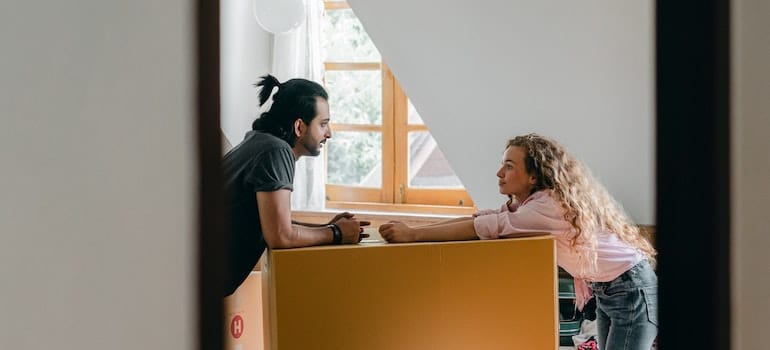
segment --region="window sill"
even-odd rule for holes
[[[370,221],[372,226],[378,226],[391,220],[404,222],[409,225],[421,225],[433,223],[462,216],[469,216],[477,211],[475,207],[458,207],[423,205],[408,204],[396,205],[392,204],[370,203],[338,202],[327,202],[326,209],[319,211],[293,211],[292,218],[297,221],[320,224],[328,222],[332,217],[338,213],[346,211],[354,213],[359,220]]]
[[[379,213],[394,214],[413,214],[427,216],[454,217],[474,214],[478,210],[472,206],[451,206],[435,205],[413,204],[391,204],[371,202],[357,202],[335,201],[326,201],[326,208],[333,210],[341,210],[371,212],[375,214]]]

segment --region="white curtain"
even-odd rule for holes
[[[306,12],[306,21],[296,29],[288,33],[275,34],[273,45],[272,69],[273,73],[281,82],[294,78],[304,78],[322,84],[323,68],[320,43],[321,23],[323,12],[323,0],[305,0]],[[325,201],[325,169],[323,160],[326,154],[322,153],[319,157],[302,157],[296,164],[294,183],[294,190],[292,194],[292,210],[323,210]]]

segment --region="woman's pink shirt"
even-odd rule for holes
[[[585,276],[581,271],[577,252],[570,245],[569,240],[574,234],[574,229],[564,218],[565,211],[553,196],[551,190],[541,190],[531,195],[519,205],[514,204],[511,208],[504,204],[500,209],[479,211],[475,216],[474,225],[477,234],[480,239],[493,239],[514,237],[520,234],[539,232],[548,233],[554,236],[557,250],[557,264],[563,268],[575,278],[575,286],[579,301],[578,305],[583,304],[590,295],[586,282],[590,281],[601,282],[611,281],[641,261],[644,257],[642,252],[620,240],[614,233],[606,232],[597,232],[597,272],[591,277]]]

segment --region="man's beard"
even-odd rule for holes
[[[318,142],[314,142],[308,137],[306,137],[301,139],[301,143],[305,149],[309,152],[309,155],[314,157],[320,155],[321,150]]]

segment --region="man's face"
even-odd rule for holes
[[[330,116],[328,102],[324,99],[320,97],[316,97],[316,106],[317,114],[307,126],[304,122],[300,121],[300,134],[295,145],[295,148],[298,154],[303,155],[318,156],[323,145],[329,137],[331,139]]]

